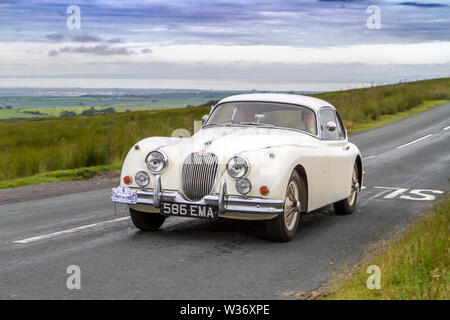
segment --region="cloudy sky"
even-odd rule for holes
[[[217,89],[321,90],[332,90],[367,85],[446,76],[450,76],[450,1],[388,0],[377,1],[291,0],[280,1],[274,0],[251,1],[243,0],[176,0],[77,0],[66,1],[38,0],[0,0],[0,86],[83,87],[186,88]],[[80,9],[79,16],[74,5]]]

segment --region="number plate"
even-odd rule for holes
[[[218,211],[216,207],[204,205],[190,204],[177,203],[167,202],[161,202],[160,213],[166,216],[172,216],[191,217],[207,219],[216,219],[218,216]]]
[[[137,202],[137,195],[136,191],[127,187],[118,187],[112,189],[112,198],[111,196],[112,201],[122,203],[132,204],[136,204]]]

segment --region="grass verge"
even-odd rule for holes
[[[64,170],[59,170],[50,172],[40,173],[32,176],[15,179],[0,181],[0,189],[4,189],[21,186],[28,185],[45,183],[61,181],[76,180],[82,180],[89,179],[100,173],[105,171],[116,170],[121,168],[121,164],[115,163],[116,164],[104,165]]]
[[[449,299],[450,282],[449,277],[450,264],[449,259],[449,245],[450,199],[448,195],[441,203],[436,205],[433,212],[426,214],[423,218],[412,224],[398,241],[394,235],[382,244],[379,249],[367,254],[368,258],[364,259],[360,267],[353,273],[351,278],[343,281],[336,280],[345,277],[344,273],[339,273],[332,282],[331,291],[322,299],[334,300],[357,299],[369,300],[382,299],[403,300],[408,299],[445,300]],[[368,290],[366,282],[370,274],[365,272],[370,265],[379,266],[381,271],[381,289]]]
[[[392,123],[396,121],[404,119],[418,114],[429,110],[433,108],[444,104],[450,102],[450,100],[433,100],[429,101],[425,101],[418,106],[410,109],[406,111],[395,113],[397,114],[391,114],[381,115],[378,120],[375,120],[355,125],[349,132],[354,133],[368,130],[372,129]]]

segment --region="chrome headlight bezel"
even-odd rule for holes
[[[146,172],[144,171],[140,171],[135,174],[135,179],[134,177],[135,182],[139,187],[143,188],[150,184],[150,175]],[[146,179],[146,183],[144,183],[140,184],[141,179],[138,178],[138,175],[144,175],[144,176]]]
[[[158,174],[164,171],[168,164],[168,159],[167,154],[160,150],[154,150],[149,152],[145,159],[145,162],[147,167],[151,173]],[[153,155],[158,155],[155,157],[160,159],[160,164],[162,164],[162,166],[160,169],[156,169],[149,164],[149,157]]]
[[[235,179],[240,179],[245,177],[249,174],[250,170],[250,164],[247,158],[243,156],[239,155],[236,155],[229,159],[227,163],[227,171],[229,175]],[[239,174],[235,175],[231,172],[230,173],[230,169],[232,169],[231,164],[231,162],[235,160],[236,159],[242,160],[242,163],[240,164],[243,164],[245,168],[245,172],[243,174]]]
[[[241,179],[237,179],[236,182],[235,187],[238,192],[243,195],[247,195],[251,190],[252,189],[252,185],[250,180],[246,178],[239,178]],[[249,188],[245,190],[241,187],[239,187],[240,183],[247,183],[247,188]]]

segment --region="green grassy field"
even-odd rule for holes
[[[16,109],[0,109],[0,120],[14,119],[23,118],[37,118],[38,116],[30,114],[25,114],[20,112],[20,110]]]
[[[202,115],[209,112],[210,106],[111,114],[96,116],[0,121],[0,181],[32,176],[39,173],[85,167],[105,165],[121,162],[132,145],[142,138],[159,135],[168,137],[174,129],[183,128],[193,131],[193,120],[200,120]],[[362,89],[320,94],[319,97],[328,100],[340,110],[349,131],[374,127],[430,108],[437,104],[436,100],[444,101],[450,97],[450,78],[445,78]]]
[[[317,97],[328,101],[338,109],[345,122],[347,129],[352,130],[356,128],[360,125],[370,123],[378,120],[385,115],[394,115],[399,112],[404,112],[416,106],[418,106],[425,101],[446,100],[450,100],[450,78],[436,79],[374,87],[369,88],[332,92],[315,95]]]
[[[0,109],[0,120],[28,119],[44,118],[53,117],[60,117],[62,112],[66,111],[69,112],[74,112],[79,116],[84,110],[92,109],[90,107],[71,106],[73,107],[62,107],[34,108],[12,109]],[[116,113],[126,112],[130,111],[132,112],[139,111],[158,110],[175,108],[177,107],[164,107],[142,106],[127,106],[105,107],[94,106],[95,110],[104,110],[109,108],[113,108]],[[39,112],[39,114],[32,114],[27,112]]]
[[[193,121],[201,119],[201,116],[209,111],[210,106],[142,112],[120,113],[97,116],[4,121],[0,123],[0,148],[2,155],[0,159],[0,181],[30,176],[40,173],[58,170],[71,169],[109,164],[122,161],[131,146],[139,140],[146,137],[158,135],[169,136],[175,128],[186,128],[193,132]]]
[[[448,199],[437,205],[434,212],[427,215],[422,219],[411,226],[409,231],[398,241],[394,236],[385,242],[379,252],[368,252],[369,259],[356,270],[351,278],[344,281],[336,280],[343,277],[342,273],[334,278],[335,283],[330,292],[325,298],[330,300],[355,299],[385,299],[394,300],[413,299],[448,300],[450,296],[450,279],[449,275],[450,265],[449,249],[450,235],[450,203]],[[366,284],[369,275],[365,272],[370,265],[379,266],[381,273],[381,288],[369,290]]]
[[[450,100],[434,100],[430,101],[424,101],[419,105],[405,111],[399,112],[395,114],[386,114],[382,115],[376,120],[360,123],[353,125],[349,132],[353,133],[368,130],[388,124],[399,120],[407,118],[426,111],[449,102]]]
[[[65,111],[74,112],[78,115],[82,112],[91,108],[92,107],[85,107],[74,106],[70,107],[60,107],[38,108],[28,108],[20,109],[20,114],[31,115],[25,112],[40,112],[46,116],[55,117],[60,117],[61,112]],[[115,112],[119,113],[121,112],[125,112],[128,110],[133,112],[136,111],[140,111],[157,110],[173,108],[174,107],[164,107],[142,106],[114,106],[113,108]],[[94,106],[95,110],[104,110],[111,107],[104,107]],[[44,116],[35,115],[35,117],[39,118]]]
[[[0,107],[10,106],[14,109],[23,108],[43,108],[85,106],[87,107],[94,106],[104,107],[123,106],[140,106],[163,107],[169,107],[193,105],[200,105],[211,99],[207,97],[191,97],[187,98],[173,97],[158,97],[154,98],[150,97],[110,96],[78,96],[58,97],[26,96],[21,97],[0,97]]]
[[[184,98],[176,97],[172,98],[162,97],[153,98],[149,97],[135,97],[121,96],[117,97],[111,96],[93,97],[89,96],[59,97],[27,96],[21,97],[0,97],[0,120],[17,119],[24,119],[50,117],[60,117],[62,111],[68,111],[75,112],[78,116],[81,112],[93,107],[97,110],[103,110],[107,108],[112,108],[117,112],[155,110],[185,107],[189,105],[193,106],[203,104],[212,99],[206,94],[202,97],[188,97]],[[31,114],[30,112],[38,113],[40,114]],[[214,97],[214,93],[209,94]],[[5,109],[7,107],[12,109]]]

